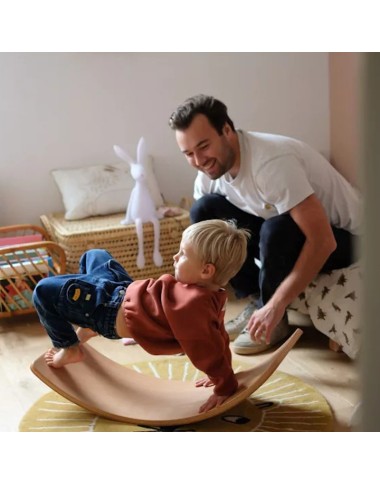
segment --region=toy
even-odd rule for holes
[[[131,193],[126,213],[126,217],[120,223],[126,225],[135,223],[138,241],[138,253],[136,262],[139,269],[145,267],[143,223],[150,222],[154,225],[154,245],[153,260],[156,266],[162,266],[163,260],[159,250],[160,234],[159,216],[157,214],[155,204],[150,193],[147,183],[145,165],[147,161],[147,153],[145,141],[142,136],[138,142],[137,151],[137,159],[135,160],[126,153],[120,146],[114,145],[113,149],[118,157],[130,164],[132,177],[135,181],[135,185]]]
[[[88,344],[82,345],[86,357],[80,362],[67,366],[63,369],[56,369],[47,365],[43,354],[32,363],[31,370],[40,380],[67,399],[83,408],[112,420],[152,426],[173,426],[198,422],[224,413],[245,400],[270,377],[296,343],[303,332],[298,328],[279,348],[269,354],[262,360],[249,369],[241,371],[236,374],[239,384],[239,390],[222,404],[204,413],[199,413],[199,408],[213,392],[213,387],[196,387],[192,381],[161,379],[143,374],[123,366],[101,354]]]

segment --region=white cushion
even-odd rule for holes
[[[107,165],[98,165],[67,169],[54,169],[51,173],[61,193],[65,210],[65,220],[75,220],[98,215],[104,215],[126,211],[130,195],[135,183],[131,176],[128,164],[124,162],[117,162]],[[146,167],[148,188],[157,208],[164,204],[153,170],[151,157]]]

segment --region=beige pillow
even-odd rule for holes
[[[65,209],[65,220],[76,220],[98,215],[104,215],[126,211],[130,195],[135,183],[131,176],[128,164],[124,162],[117,162],[107,165],[98,165],[67,169],[54,169],[51,173],[60,191]],[[164,204],[153,170],[151,157],[146,169],[148,186],[152,197],[157,207]]]

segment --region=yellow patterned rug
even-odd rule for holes
[[[319,431],[333,431],[333,416],[329,405],[325,399],[316,389],[297,378],[277,370],[249,399],[223,414],[205,421],[188,425],[164,427],[149,427],[112,421],[95,415],[72,403],[53,391],[40,398],[25,415],[20,423],[19,430],[23,432],[121,432],[144,431],[199,431],[206,432],[275,431],[282,432]],[[149,374],[159,378],[194,381],[203,376],[189,361],[186,357],[171,357],[128,365],[138,372]],[[249,367],[240,362],[233,362],[234,370],[237,372]]]

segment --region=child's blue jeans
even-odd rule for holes
[[[83,254],[80,261],[80,273],[48,277],[39,281],[33,293],[33,301],[41,322],[48,334],[55,348],[65,348],[78,343],[78,338],[72,324],[85,328],[89,328],[109,339],[116,339],[120,338],[115,331],[116,314],[124,298],[125,292],[132,279],[120,264],[105,250],[93,249]]]

